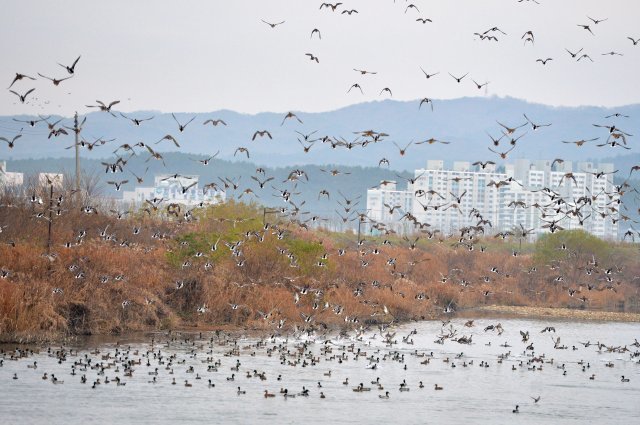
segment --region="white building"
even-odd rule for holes
[[[6,161],[0,161],[0,186],[21,186],[24,182],[24,177],[23,173],[12,172],[8,172],[6,166]]]
[[[178,176],[161,174],[154,177],[154,187],[137,187],[132,191],[123,191],[123,202],[138,205],[142,205],[147,199],[158,198],[170,203],[178,203],[189,206],[201,203],[214,204],[224,202],[226,197],[225,192],[208,189],[204,191],[199,187],[199,175],[192,175]]]
[[[399,233],[409,233],[413,227],[409,222],[399,220],[406,213],[412,211],[413,199],[413,195],[409,189],[405,190],[398,190],[396,181],[383,181],[378,188],[370,189],[367,192],[367,206],[368,216],[375,221],[387,224],[387,228],[395,231]]]
[[[410,232],[415,231],[415,225],[399,218],[409,211],[418,222],[428,224],[431,230],[437,229],[446,234],[456,233],[463,228],[481,224],[487,234],[523,228],[531,233],[531,238],[550,231],[549,224],[553,223],[564,229],[582,229],[596,236],[607,239],[616,239],[618,231],[618,196],[615,192],[610,174],[613,170],[613,164],[596,164],[585,162],[572,163],[567,161],[559,163],[545,160],[531,161],[522,159],[499,170],[491,163],[482,168],[463,161],[454,162],[452,169],[445,169],[443,161],[428,160],[426,168],[415,171],[413,184],[408,184],[406,190],[401,190],[392,182],[367,192],[367,210],[372,221],[380,222],[397,231]]]

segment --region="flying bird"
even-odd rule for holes
[[[333,4],[329,3],[322,3],[320,6],[320,10],[323,8],[329,8],[333,11],[335,12],[336,8],[342,4],[343,3],[337,3]]]
[[[457,77],[453,75],[450,72],[449,75],[453,78],[459,83],[461,83],[461,81],[469,74],[467,73],[465,74],[461,77]]]
[[[25,78],[31,79],[31,80],[35,81],[36,79],[27,75],[18,73],[16,73],[16,75],[8,88],[9,90],[14,84],[14,83]]]
[[[35,88],[33,88],[29,90],[23,95],[22,95],[12,90],[8,90],[12,93],[18,97],[21,103],[25,103],[27,96],[34,91],[35,91]]]
[[[74,74],[75,72],[75,67],[80,59],[81,57],[82,56],[78,56],[78,58],[73,62],[71,66],[66,66],[60,63],[57,64],[64,68],[65,68],[69,74]]]
[[[315,56],[311,53],[305,53],[306,57],[307,55],[311,61],[316,61],[316,63],[319,63],[319,60],[317,56]]]
[[[419,110],[421,108],[422,104],[426,103],[430,104],[432,112],[433,110],[433,103],[432,99],[427,98],[423,98],[420,102],[419,106]]]
[[[226,122],[224,120],[220,119],[209,119],[205,121],[204,121],[203,125],[206,125],[210,123],[214,126],[218,126],[220,124],[227,126]]]
[[[98,105],[86,105],[86,107],[91,108],[99,108],[100,111],[106,112],[110,114],[115,117],[115,114],[112,113],[111,110],[112,107],[121,102],[118,100],[114,101],[107,105],[103,102],[99,100],[96,100],[96,103],[98,103]]]
[[[264,23],[268,25],[272,28],[274,28],[279,25],[283,24],[286,21],[282,21],[277,23],[271,23],[264,20],[260,20]]]
[[[288,112],[285,116],[282,121],[281,126],[284,124],[287,119],[294,118],[300,123],[302,124],[303,122],[297,116],[297,115],[292,112]]]
[[[258,130],[253,134],[252,141],[256,139],[256,137],[264,137],[265,135],[270,139],[272,139],[272,137],[269,131],[265,130]],[[284,120],[283,121],[284,123]]]
[[[432,74],[427,73],[424,69],[420,67],[421,70],[424,74],[427,80],[439,74],[441,72],[436,72]]]
[[[130,120],[134,125],[139,126],[140,126],[142,122],[151,120],[155,117],[153,116],[152,116],[148,118],[141,118],[143,119],[133,118],[129,117],[122,113],[120,113],[121,116],[126,119]]]
[[[181,124],[173,113],[171,115],[178,125],[178,128],[180,132],[183,132],[186,128],[186,126],[192,122],[196,117],[196,116],[193,117],[188,121],[184,124]]]
[[[347,92],[348,94],[353,88],[357,88],[362,92],[360,93],[364,94],[362,89],[360,85],[358,83],[354,83],[349,89]]]
[[[64,78],[58,79],[48,77],[39,73],[37,74],[41,77],[49,80],[52,81],[53,85],[56,86],[57,86],[62,82],[71,78],[73,78],[73,75]]]

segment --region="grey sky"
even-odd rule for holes
[[[640,65],[640,44],[635,47],[627,37],[640,38],[640,2],[625,0],[539,0],[541,5],[513,0],[412,0],[421,12],[404,8],[412,2],[399,1],[344,0],[336,12],[319,8],[322,1],[237,0],[231,1],[48,1],[22,0],[3,3],[3,20],[0,30],[4,57],[0,69],[6,88],[17,71],[34,76],[38,73],[59,78],[68,75],[56,62],[69,64],[81,53],[76,77],[55,87],[48,81],[18,81],[13,88],[20,94],[35,86],[34,101],[29,105],[18,105],[15,96],[7,91],[0,97],[0,114],[86,112],[84,105],[119,99],[118,110],[205,111],[229,109],[245,112],[301,110],[324,111],[364,101],[381,99],[380,89],[390,87],[394,99],[441,98],[486,95],[472,84],[470,77],[481,83],[489,81],[487,94],[513,97],[554,105],[596,105],[613,106],[640,102],[640,85],[636,82]],[[508,33],[497,42],[479,41],[473,34],[495,26]],[[575,51],[582,47],[596,62],[572,60],[564,48]],[[536,43],[523,45],[522,35],[532,29]],[[426,81],[419,67],[441,74]],[[309,38],[313,28],[321,29],[322,40]],[[470,76],[457,84],[447,73]],[[274,30],[260,21],[286,22]],[[359,75],[353,68],[377,71],[376,75]],[[366,94],[347,89],[357,81]],[[319,57],[320,64],[310,61],[304,54],[309,52]],[[554,58],[545,67],[536,62],[536,58]],[[417,17],[430,17],[434,23],[418,24]],[[591,24],[594,36],[576,24]],[[346,8],[359,10],[351,16],[339,12]],[[611,51],[623,53],[623,57],[601,55]],[[596,25],[586,18],[609,19]]]

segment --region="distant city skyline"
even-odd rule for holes
[[[6,91],[0,98],[0,115],[51,113],[66,115],[88,112],[97,99],[107,102],[119,100],[118,111],[146,110],[200,112],[228,109],[244,113],[295,111],[317,112],[333,110],[360,102],[388,98],[387,86],[396,100],[410,100],[425,97],[440,99],[488,95],[509,96],[537,103],[560,106],[597,105],[612,107],[640,102],[640,85],[634,83],[640,64],[640,47],[626,37],[640,38],[635,19],[640,13],[640,3],[619,0],[605,3],[597,0],[552,2],[482,1],[440,2],[413,1],[419,10],[407,9],[405,2],[353,0],[342,6],[359,11],[350,15],[319,8],[321,2],[301,2],[244,0],[232,2],[111,1],[107,3],[60,1],[54,5],[41,0],[29,0],[2,5],[7,18],[0,30],[1,38],[7,40],[0,72],[7,88],[17,72],[36,77],[40,81],[20,80],[12,87],[19,95],[34,87],[30,104],[20,104],[16,95]],[[58,63],[69,65],[81,54],[74,77],[56,86],[36,74],[59,79],[69,75]],[[473,33],[482,33],[495,26],[508,34],[495,33],[499,41],[482,41]],[[581,49],[593,59],[577,62],[565,49],[575,52]],[[535,34],[534,43],[523,41],[523,35],[530,30]],[[448,73],[458,76],[470,73],[459,85]],[[363,87],[364,95],[357,89],[346,92],[354,82]],[[471,80],[489,84],[479,91]],[[439,74],[428,80],[420,70]],[[353,68],[377,72],[363,76]],[[306,52],[318,57],[319,63],[309,60]],[[284,23],[273,28],[261,21]],[[418,23],[416,18],[429,18],[434,22]],[[608,19],[595,25],[585,14],[594,19]],[[545,66],[535,60],[553,58]],[[593,35],[578,25],[589,24]],[[317,27],[323,39],[310,33]],[[625,56],[604,55],[612,51]]]

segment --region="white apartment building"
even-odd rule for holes
[[[8,172],[6,166],[6,161],[0,161],[0,186],[21,186],[24,182],[24,174],[15,172]]]
[[[145,200],[155,198],[162,198],[169,203],[178,203],[189,206],[196,205],[200,203],[214,204],[224,202],[226,198],[225,192],[209,189],[204,191],[199,187],[199,175],[192,175],[178,176],[161,174],[154,177],[154,187],[137,187],[132,191],[123,191],[123,203],[139,205],[144,204]]]
[[[409,183],[407,190],[398,190],[396,181],[386,181],[381,183],[379,187],[367,190],[367,211],[368,217],[378,222],[385,223],[389,229],[399,233],[410,233],[414,226],[405,221],[401,221],[401,217],[408,212],[412,212],[413,198],[413,194],[410,189],[411,185]],[[391,207],[384,206],[385,204]],[[392,213],[389,211],[393,209]]]
[[[498,171],[493,163],[482,168],[463,161],[454,161],[452,169],[445,169],[443,160],[428,160],[426,168],[414,171],[414,184],[409,184],[405,190],[398,189],[395,182],[367,191],[367,210],[372,221],[381,222],[394,230],[408,233],[415,230],[415,226],[405,220],[397,222],[405,212],[410,212],[420,223],[428,223],[431,230],[437,229],[446,234],[455,233],[464,227],[477,225],[480,217],[485,221],[483,226],[487,234],[523,228],[531,232],[531,239],[550,230],[544,226],[553,221],[563,229],[582,229],[596,236],[607,239],[616,239],[618,232],[617,196],[614,190],[610,174],[597,175],[614,171],[613,164],[596,164],[585,162],[572,163],[567,161],[559,163],[546,160],[532,161],[522,159],[506,165]],[[391,207],[399,206],[391,215],[385,203]],[[542,189],[550,188],[554,193]]]

